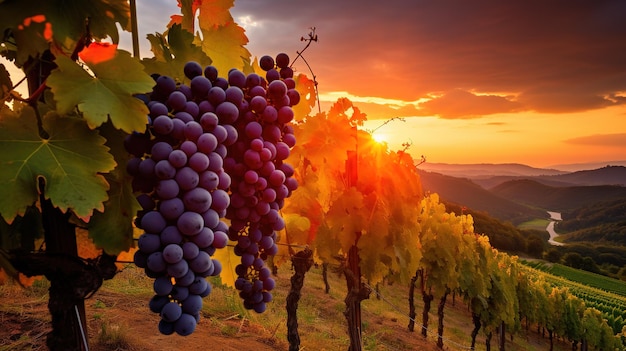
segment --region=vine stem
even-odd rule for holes
[[[312,27],[307,37],[309,38],[301,37],[301,41],[306,41],[307,43],[304,48],[300,51],[296,51],[297,55],[295,59],[291,63],[290,67],[293,67],[294,63],[300,58],[302,59],[308,68],[313,78],[316,97],[318,108],[318,113],[321,113],[321,108],[319,95],[318,84],[316,77],[308,61],[304,58],[303,53],[306,51],[313,41],[317,42],[318,38],[315,32],[315,27]]]

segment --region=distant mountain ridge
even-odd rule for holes
[[[478,211],[483,211],[496,218],[514,223],[519,223],[529,219],[546,217],[546,211],[564,211],[590,205],[596,202],[607,201],[626,197],[626,166],[608,166],[596,170],[537,176],[509,176],[459,177],[422,170],[420,165],[420,175],[424,191],[438,193],[443,200]],[[529,169],[523,166],[514,165],[512,169]],[[506,169],[510,170],[511,165],[505,165]]]
[[[529,176],[552,175],[565,174],[570,172],[552,169],[537,168],[522,164],[515,163],[495,164],[486,163],[472,164],[458,164],[436,163],[429,163],[427,162],[420,165],[419,168],[426,171],[439,173],[455,177],[468,178],[492,176]]]

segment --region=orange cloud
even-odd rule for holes
[[[522,105],[515,101],[513,101],[511,97],[495,95],[478,95],[458,89],[454,89],[439,97],[420,104],[420,110],[421,114],[430,115],[436,115],[445,118],[474,118],[499,113],[517,112],[523,110]]]
[[[565,143],[573,144],[594,146],[615,147],[626,147],[626,133],[616,133],[612,134],[597,134],[585,136],[564,140]]]

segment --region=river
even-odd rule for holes
[[[546,228],[546,231],[549,233],[550,237],[548,241],[548,243],[549,243],[556,246],[562,246],[565,244],[554,240],[559,234],[555,232],[555,223],[562,220],[561,213],[557,212],[547,211],[550,216],[550,222]]]

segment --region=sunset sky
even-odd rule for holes
[[[236,21],[245,28],[250,41],[247,47],[255,56],[285,52],[294,57],[305,45],[299,40],[315,26],[319,41],[311,45],[304,55],[316,74],[323,110],[339,97],[349,97],[368,117],[367,129],[374,130],[390,117],[403,117],[377,129],[377,134],[386,140],[392,149],[400,149],[402,143],[411,142],[410,151],[417,157],[424,155],[429,162],[462,163],[521,163],[541,167],[559,164],[626,160],[626,0],[526,0],[522,1],[450,0],[339,0],[236,0],[232,13]],[[137,0],[142,54],[150,55],[146,34],[164,30],[170,15],[179,13],[175,0]],[[302,60],[294,65],[297,71],[311,75]],[[127,44],[130,36],[122,38]]]

